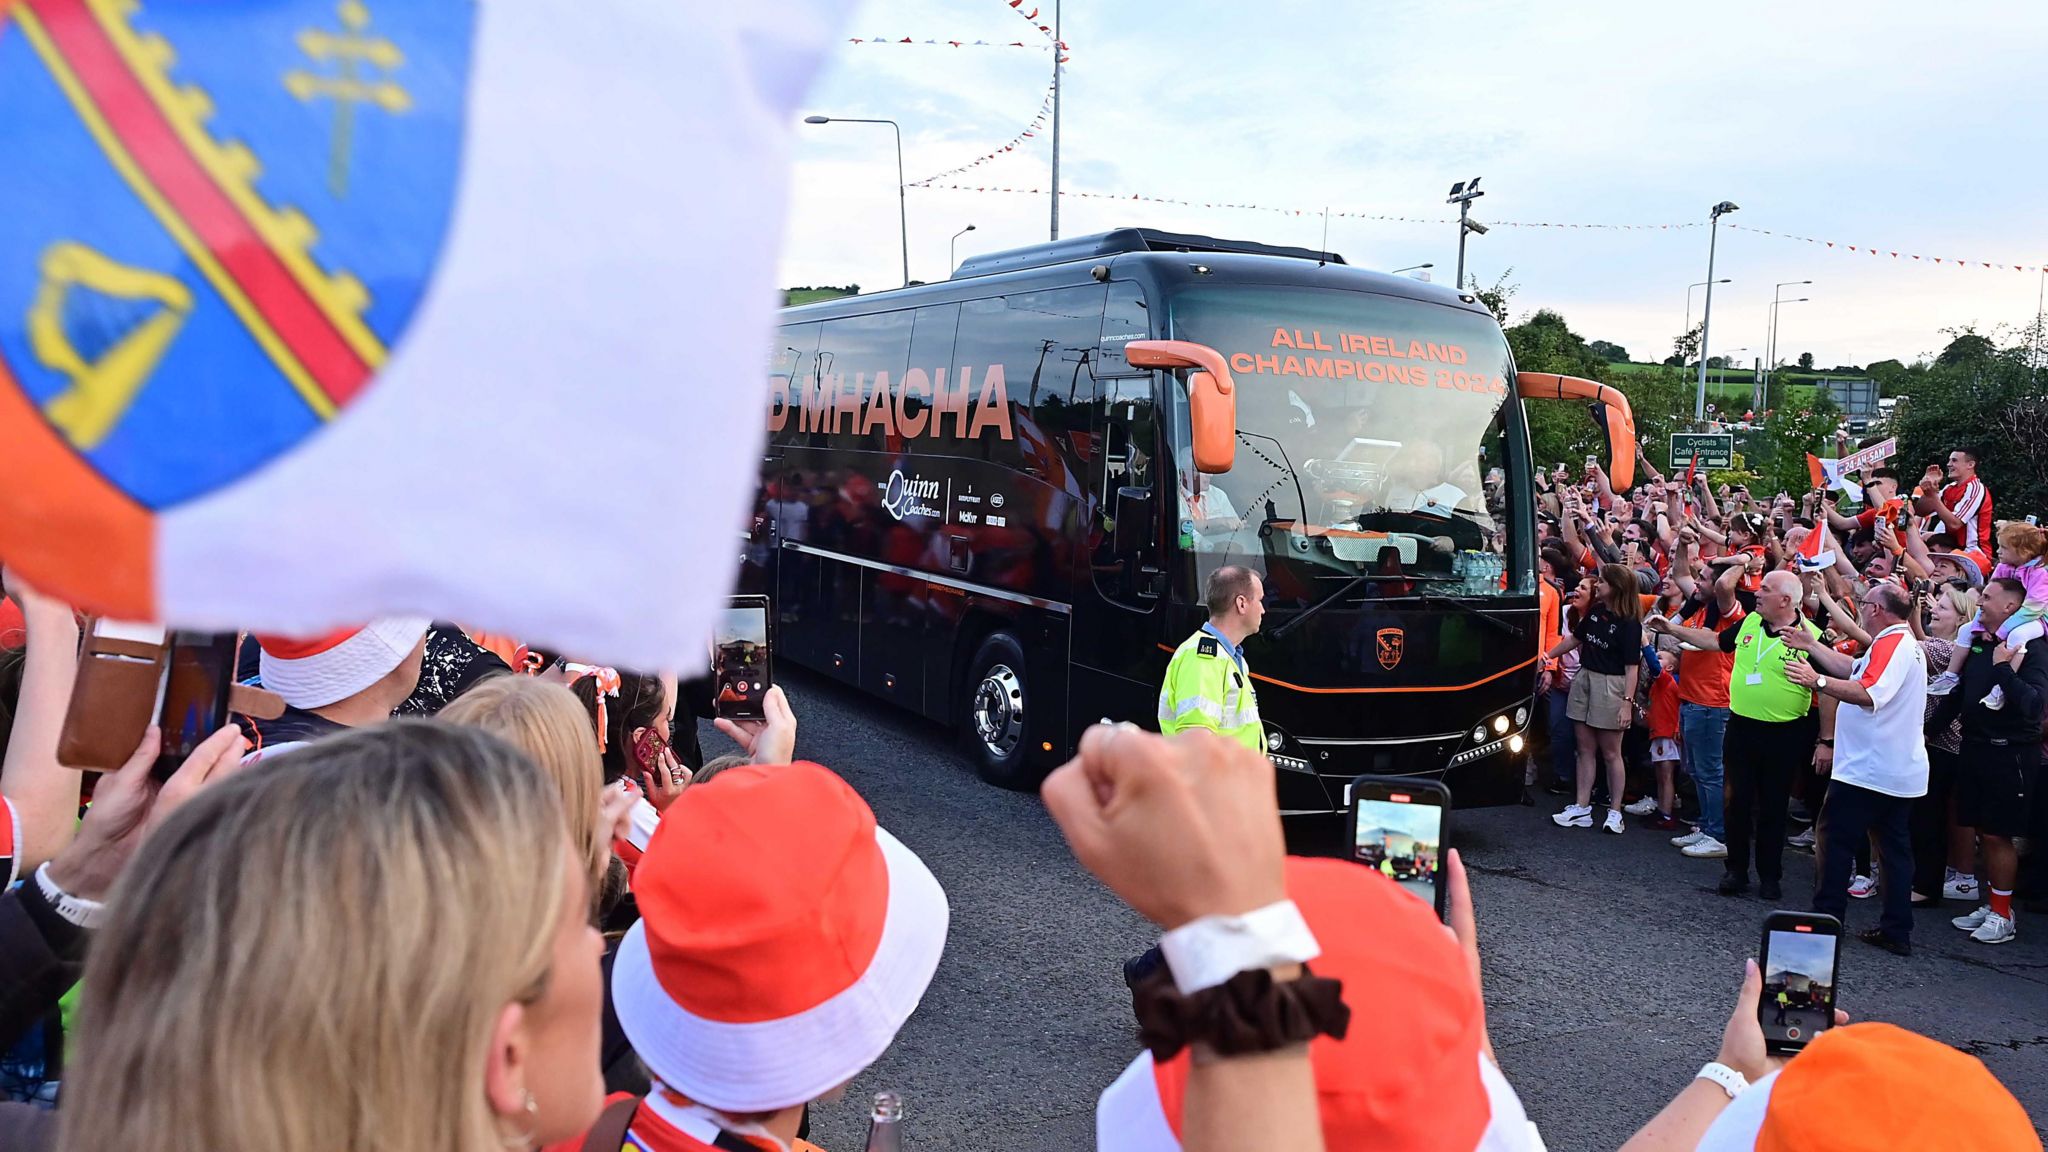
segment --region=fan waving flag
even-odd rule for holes
[[[1816,489],[1829,489],[1843,492],[1859,503],[1863,500],[1863,488],[1855,482],[1847,479],[1846,475],[1851,469],[1845,467],[1842,460],[1817,457],[1809,452],[1806,457],[1811,482]]]
[[[0,157],[0,289],[0,556],[43,589],[110,616],[304,635],[397,613],[446,616],[625,664],[682,669],[702,663],[713,612],[737,570],[742,522],[766,425],[765,363],[794,109],[844,10],[823,0],[770,0],[742,5],[437,0],[0,0]]]
[[[1796,551],[1795,560],[1797,567],[1803,571],[1816,571],[1832,567],[1836,564],[1836,552],[1827,521],[1822,517],[1802,540]]]

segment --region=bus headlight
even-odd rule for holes
[[[1487,731],[1483,724],[1472,731],[1471,738],[1473,742],[1477,743],[1486,741]]]
[[[1516,729],[1520,729],[1526,727],[1529,719],[1529,711],[1527,707],[1523,706],[1516,709],[1513,722]]]
[[[1493,719],[1492,725],[1493,729],[1496,734],[1505,734],[1509,728],[1509,717],[1505,714],[1501,714]]]
[[[1525,745],[1525,741],[1519,733],[1510,737],[1507,742],[1507,747],[1511,754],[1517,754],[1521,753]]]
[[[1281,751],[1285,742],[1282,734],[1276,731],[1271,731],[1266,734],[1265,742],[1269,752],[1277,753]]]

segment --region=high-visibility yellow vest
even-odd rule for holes
[[[1191,727],[1206,727],[1257,752],[1264,752],[1264,735],[1253,685],[1245,669],[1233,658],[1223,641],[1206,630],[1199,630],[1182,643],[1172,656],[1160,694],[1158,712],[1160,731],[1167,736]]]

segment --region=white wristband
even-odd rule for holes
[[[1741,1073],[1719,1062],[1709,1062],[1700,1069],[1695,1078],[1711,1081],[1724,1090],[1731,1100],[1738,1096],[1749,1087],[1749,1082]]]
[[[1239,916],[1206,916],[1172,930],[1161,937],[1160,948],[1181,994],[1186,995],[1223,984],[1239,972],[1283,964],[1307,962],[1320,954],[1319,946],[1293,901],[1280,901]]]
[[[97,926],[104,913],[104,903],[69,895],[48,876],[49,864],[45,863],[36,870],[33,877],[42,894],[59,917],[82,929],[91,929]]]

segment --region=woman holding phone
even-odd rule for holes
[[[1641,663],[1642,609],[1635,574],[1622,564],[1605,564],[1590,583],[1591,608],[1548,653],[1553,659],[1575,651],[1581,653],[1581,666],[1572,684],[1567,704],[1567,716],[1573,721],[1577,744],[1575,802],[1552,818],[1561,827],[1592,827],[1593,820],[1591,801],[1598,764],[1605,764],[1609,808],[1602,823],[1603,830],[1616,835],[1625,830],[1621,810],[1625,780],[1622,738],[1634,721],[1634,704]]]
[[[61,1109],[63,1150],[290,1152],[361,1147],[491,1152],[556,1143],[587,1130],[603,1106],[599,1053],[602,939],[589,922],[586,868],[571,842],[556,785],[513,747],[475,728],[405,719],[331,736],[206,790],[154,830],[128,868],[92,948],[83,985],[76,1058],[64,1079],[78,1106]]]

